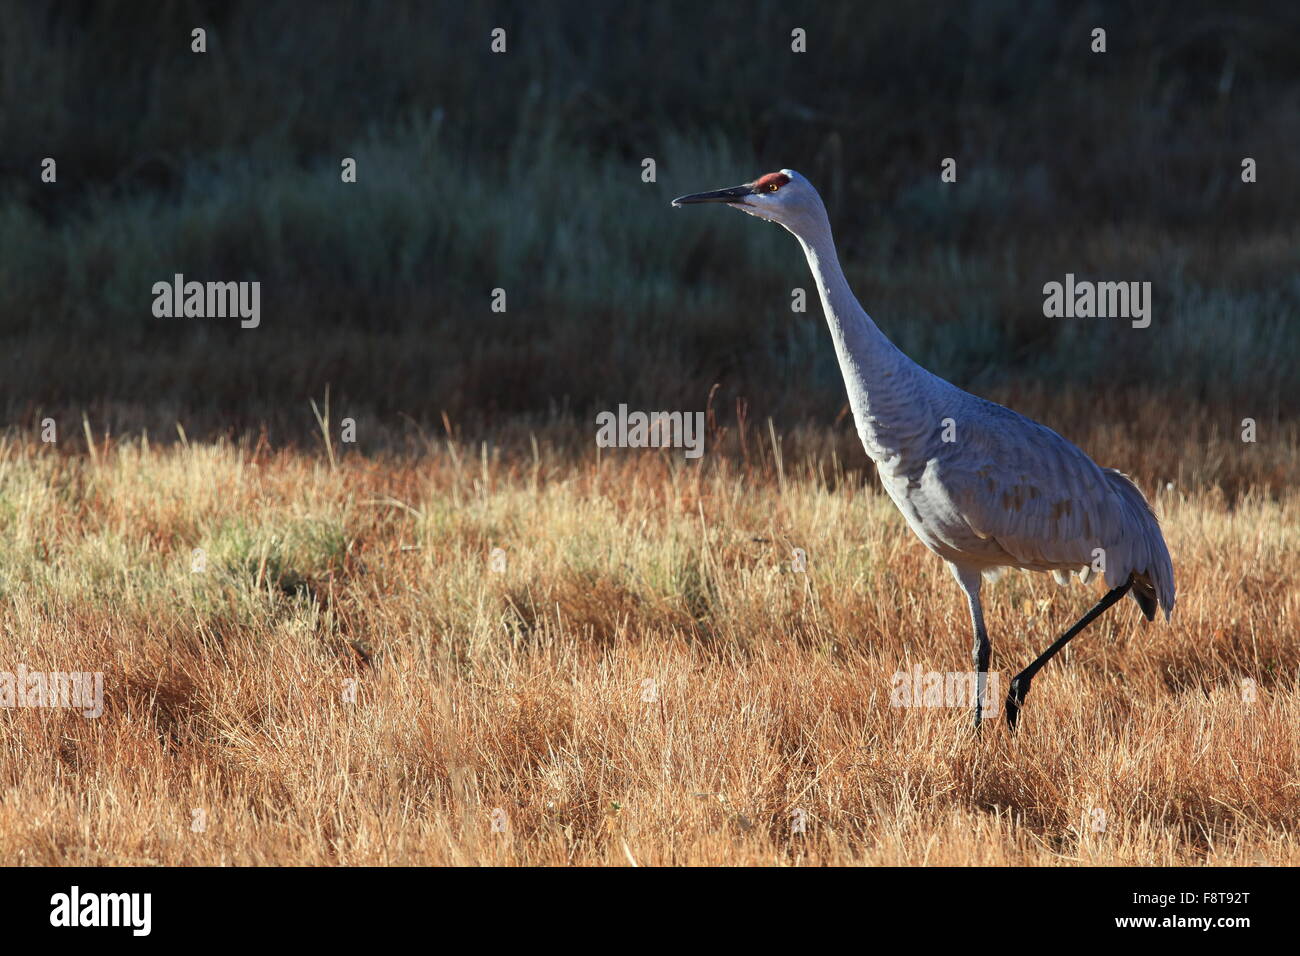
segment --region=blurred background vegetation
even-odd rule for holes
[[[491,4],[197,2],[8,3],[0,36],[0,407],[5,425],[32,428],[46,414],[79,432],[82,413],[101,431],[174,435],[179,420],[192,438],[265,432],[276,444],[307,440],[317,429],[307,402],[330,388],[334,417],[356,417],[362,447],[381,447],[413,422],[477,437],[579,421],[609,407],[702,409],[713,385],[719,416],[734,416],[737,400],[783,427],[823,421],[851,438],[838,368],[814,297],[805,316],[790,312],[791,288],[813,288],[796,243],[782,230],[721,209],[671,210],[670,198],[788,166],[804,171],[824,193],[851,284],[883,329],[921,364],[967,388],[1063,426],[1053,408],[1093,406],[1121,419],[1129,408],[1210,409],[1201,419],[1229,431],[1245,415],[1276,422],[1297,410],[1300,348],[1300,7],[1270,4],[985,2],[977,4],[500,2]],[[1082,278],[1153,282],[1153,325],[1138,331],[1117,320],[1043,318],[1041,286],[1070,272]],[[154,318],[151,285],[180,272],[188,279],[262,281],[262,327],[242,331],[237,320]],[[359,183],[340,183],[340,159],[357,158]],[[1092,27],[1107,28],[1108,53],[1089,52]],[[208,53],[190,53],[190,30],[208,29]],[[58,184],[38,180],[43,157],[58,160]],[[958,183],[940,183],[940,161],[958,159]],[[505,55],[488,50],[493,27],[509,31]],[[1258,161],[1258,183],[1241,183],[1244,156]],[[808,53],[790,52],[793,28],[807,30]],[[494,287],[508,291],[508,312],[489,311]],[[657,160],[658,182],[641,182],[644,157]]]

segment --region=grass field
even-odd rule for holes
[[[348,3],[229,0],[160,4],[11,4],[0,41],[0,363],[0,864],[387,864],[1300,863],[1298,580],[1300,576],[1300,177],[1300,12],[1273,4],[1042,2],[593,5],[588,0]],[[670,199],[789,166],[824,195],[848,281],[890,340],[934,374],[1041,421],[1136,480],[1162,516],[1179,583],[1174,620],[1145,625],[1131,601],[1110,612],[1041,674],[1015,737],[997,720],[975,737],[965,707],[893,707],[893,674],[965,671],[972,641],[961,592],[883,496],[854,430],[837,361],[815,300],[802,255],[785,231],[716,210],[672,210]],[[984,593],[1001,686],[1097,599],[1089,589],[1013,572]],[[620,405],[709,413],[706,455],[594,448],[594,414]],[[265,320],[247,331],[231,320],[155,317],[152,287],[181,273],[189,280],[262,283]],[[1065,278],[1150,283],[1152,324],[1048,317],[1043,287]],[[6,673],[103,672],[104,713],[5,705]]]
[[[1230,433],[1183,448],[1080,421],[1073,436],[1103,463],[1130,464],[1158,505],[1178,573],[1179,601],[1172,622],[1146,625],[1127,600],[1079,639],[1039,677],[1016,736],[996,721],[974,736],[965,709],[891,707],[891,675],[900,670],[965,671],[970,641],[963,599],[939,561],[923,549],[835,434],[714,433],[715,452],[687,465],[676,452],[596,451],[583,431],[543,433],[491,448],[425,435],[423,451],[377,456],[224,444],[69,438],[52,447],[9,436],[0,447],[0,659],[36,670],[104,672],[104,713],[96,719],[57,709],[0,709],[7,745],[0,754],[0,862],[7,864],[1236,864],[1300,862],[1300,690],[1297,686],[1300,542],[1294,433],[1243,447]],[[996,668],[1005,681],[1096,598],[1086,588],[1013,572],[985,591]],[[1220,479],[1227,460],[1238,463],[1230,495]],[[806,550],[806,572],[792,569],[793,548]]]

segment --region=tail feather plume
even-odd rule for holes
[[[1108,568],[1107,583],[1112,586],[1121,584],[1131,576],[1133,586],[1130,591],[1148,621],[1154,619],[1157,606],[1164,611],[1167,621],[1175,603],[1176,593],[1172,562],[1157,518],[1143,494],[1130,478],[1115,469],[1102,469],[1118,497],[1128,520],[1124,522],[1127,557],[1122,566]],[[1111,581],[1112,573],[1117,580]]]

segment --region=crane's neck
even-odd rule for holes
[[[936,428],[926,401],[926,381],[933,378],[892,344],[857,301],[849,287],[836,253],[828,220],[823,212],[814,224],[795,233],[804,250],[822,302],[860,438],[869,456],[880,466],[905,467]]]

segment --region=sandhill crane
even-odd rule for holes
[[[1159,604],[1167,619],[1176,599],[1172,563],[1156,517],[1138,487],[1120,471],[1098,467],[1086,454],[1055,432],[1004,407],[969,394],[917,365],[889,341],[853,296],[838,260],[825,207],[813,185],[796,171],[784,169],[740,186],[678,197],[672,204],[722,203],[783,226],[799,240],[817,286],[861,440],[886,491],[922,543],[944,560],[966,595],[973,628],[976,681],[975,726],[980,726],[991,653],[980,601],[981,580],[1007,567],[1053,572],[1059,581],[1074,571],[1086,582],[1093,571],[1103,572],[1109,591],[1097,604],[1011,681],[1005,705],[1007,723],[1013,730],[1034,676],[1069,641],[1128,592],[1150,622]]]

